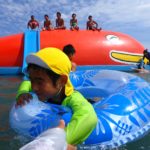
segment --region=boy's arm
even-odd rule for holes
[[[46,26],[46,21],[44,21],[44,29]]]
[[[72,27],[72,18],[70,21],[70,27]]]
[[[78,20],[76,18],[76,23],[78,26]]]
[[[37,26],[39,29],[39,22],[37,20]]]
[[[87,31],[89,28],[88,21],[86,25]]]
[[[64,100],[63,105],[71,107],[73,111],[73,115],[71,119],[70,124],[69,122],[66,128],[66,136],[68,144],[76,145],[77,144],[81,143],[86,140],[86,139],[91,133],[95,127],[97,123],[97,117],[92,105],[78,92],[73,92],[76,94],[70,99],[69,97]]]
[[[32,91],[31,86],[31,82],[28,80],[26,80],[22,82],[19,87],[17,93],[16,97],[17,101],[18,99],[21,94],[28,93],[31,91]]]
[[[49,19],[49,26],[52,26],[52,23]]]
[[[95,23],[96,27],[97,29],[98,27],[98,23],[96,21],[92,21]]]
[[[63,120],[61,120],[59,126],[55,128],[49,129],[47,130],[42,133],[32,141],[29,143],[20,148],[19,150],[43,150],[41,149],[50,150],[66,150],[67,148],[67,144],[65,139],[66,135],[64,129],[64,127],[65,125]],[[69,150],[74,150],[72,149],[71,149]]]
[[[62,19],[62,26],[64,26],[64,19]]]
[[[58,22],[56,18],[55,24],[56,22],[56,27],[58,27]]]

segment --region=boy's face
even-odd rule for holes
[[[34,16],[31,16],[31,20],[34,20]]]
[[[60,88],[60,87],[57,86],[57,84],[56,82],[56,86],[54,86],[52,81],[46,73],[47,72],[45,72],[42,70],[35,70],[31,68],[29,70],[29,77],[31,81],[32,90],[37,94],[38,98],[42,101],[46,100],[50,98],[51,98],[56,95]]]
[[[61,15],[57,13],[57,18],[61,18]]]
[[[48,20],[49,19],[48,16],[43,17],[46,19],[44,20]]]
[[[89,20],[92,21],[92,17],[89,17]]]
[[[76,17],[76,15],[72,15],[72,18],[75,19]]]

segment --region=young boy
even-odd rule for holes
[[[147,49],[146,48],[143,52],[143,62],[145,58],[149,61],[148,62],[147,64],[150,64],[150,51]]]
[[[66,138],[68,145],[76,145],[83,142],[90,134],[95,127],[97,122],[97,117],[95,112],[91,104],[78,92],[74,90],[72,85],[69,79],[69,74],[71,70],[71,63],[68,57],[60,50],[56,48],[45,48],[34,54],[31,54],[27,56],[26,60],[28,65],[27,70],[29,77],[30,81],[24,81],[18,91],[17,98],[17,105],[23,105],[30,100],[28,98],[32,96],[29,93],[31,90],[35,92],[40,100],[43,101],[47,100],[45,101],[52,103],[66,106],[71,108],[73,113],[70,123],[69,122],[66,128],[65,127],[66,133]]]
[[[31,21],[30,19],[27,25],[28,30],[29,28],[34,29],[36,29],[38,27],[39,29],[39,24],[37,20],[36,21],[33,15],[31,17]]]
[[[74,47],[70,44],[67,44],[69,45],[64,46],[63,51],[69,58],[72,64],[71,71],[76,71],[76,63],[73,62],[72,59],[73,61],[73,56],[74,56],[76,51],[75,51]]]
[[[49,30],[49,31],[53,30],[52,24],[50,20],[48,15],[44,15],[45,21],[44,22],[44,26],[42,30],[44,31],[45,30]]]
[[[56,25],[55,29],[57,30],[58,28],[58,30],[61,29],[66,29],[65,24],[64,26],[64,21],[61,17],[61,13],[59,12],[57,12],[56,16],[57,14]]]
[[[90,30],[97,31],[95,30],[100,31],[101,29],[100,27],[98,30],[98,26],[97,22],[92,19],[92,16],[90,16],[88,17],[87,26],[87,30]]]
[[[73,31],[74,30],[79,30],[77,18],[76,20],[76,14],[72,14],[72,19],[70,21],[70,27],[71,25],[70,29]]]

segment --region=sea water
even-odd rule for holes
[[[19,136],[10,128],[9,121],[9,112],[15,100],[16,91],[17,91],[19,85],[23,79],[23,77],[21,76],[0,76],[0,150],[18,150],[20,147],[26,143],[26,139],[23,137]],[[114,149],[115,150],[150,150],[150,133],[149,133],[141,139],[118,148]],[[138,73],[133,73],[143,78],[149,82],[150,82],[150,74]]]

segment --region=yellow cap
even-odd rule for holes
[[[71,83],[69,78],[69,74],[71,70],[71,63],[69,59],[66,54],[65,54],[60,50],[56,48],[50,47],[49,48],[45,48],[40,50],[39,52],[31,54],[26,57],[26,62],[28,63],[35,64],[44,68],[49,69],[56,73],[60,75],[66,75],[68,78],[67,82],[65,86],[65,92],[66,96],[67,96],[71,95],[73,91],[73,87]]]

